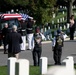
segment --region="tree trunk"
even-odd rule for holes
[[[70,1],[69,3],[68,1],[67,10],[67,22],[69,22],[70,17],[72,14],[72,4],[74,4]]]
[[[67,21],[68,23],[71,16],[73,13],[72,7],[73,3],[75,0],[66,0],[68,1],[67,4]]]

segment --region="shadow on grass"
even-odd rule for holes
[[[74,67],[76,70],[76,63],[74,63]]]

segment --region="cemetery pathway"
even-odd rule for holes
[[[74,63],[76,63],[76,40],[72,41],[71,39],[71,41],[67,39],[64,43],[64,45],[62,55],[62,60],[66,58],[66,57],[71,55],[72,56],[74,57]],[[42,45],[42,50],[43,48],[42,53],[42,57],[47,57],[48,59],[48,64],[50,65],[54,64],[53,58],[52,45],[50,41],[48,42],[44,42]],[[21,59],[28,59],[30,61],[30,65],[33,65],[32,52],[33,51],[26,50],[25,51],[21,51],[20,56]],[[3,50],[1,46],[0,48],[0,66],[5,65],[7,65],[7,58],[8,60],[7,54],[3,54]]]

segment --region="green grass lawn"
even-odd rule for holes
[[[7,67],[5,66],[0,66],[0,75],[7,75]]]
[[[30,75],[40,75],[40,70],[38,66],[34,67],[36,66],[30,66]],[[0,66],[0,75],[7,75],[7,66]]]
[[[37,66],[30,66],[30,74],[28,75],[40,75],[40,68]],[[0,75],[7,75],[7,66],[0,66]],[[76,70],[76,63],[74,67],[75,67]]]

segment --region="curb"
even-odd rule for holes
[[[51,43],[53,41],[43,41],[42,44]],[[63,40],[66,41],[70,40],[70,38],[66,38],[66,39]],[[76,37],[73,38],[76,39]]]
[[[43,41],[42,44],[52,43],[52,41]],[[70,38],[67,38],[63,41],[67,41],[71,39]],[[3,49],[3,44],[1,47],[0,45],[0,49]],[[28,43],[26,43],[26,46],[28,46]],[[76,37],[73,38],[76,39]]]

